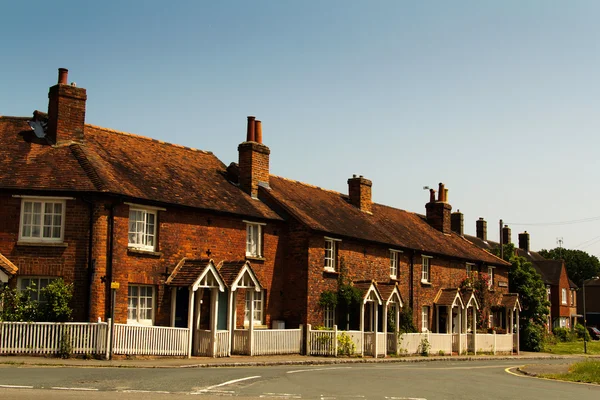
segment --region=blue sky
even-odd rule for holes
[[[0,115],[30,116],[34,109],[47,109],[47,88],[56,83],[58,67],[69,68],[69,80],[88,90],[86,122],[214,152],[226,164],[237,160],[237,145],[245,139],[246,115],[256,115],[263,123],[263,140],[271,149],[271,173],[347,193],[347,179],[357,173],[373,180],[373,201],[424,214],[428,194],[422,187],[446,183],[451,205],[465,214],[465,233],[475,234],[475,221],[482,216],[488,221],[489,239],[498,240],[498,219],[511,223],[514,243],[519,232],[529,231],[533,250],[555,247],[559,237],[565,246],[600,255],[600,184],[598,95],[600,91],[599,1],[350,1],[113,1],[89,2],[59,1],[8,2],[0,15],[0,45],[3,50],[0,83]],[[551,223],[586,220],[581,223]]]

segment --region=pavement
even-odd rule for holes
[[[364,363],[395,363],[418,362],[445,361],[503,360],[514,360],[525,365],[527,360],[554,360],[565,359],[565,364],[559,364],[567,368],[575,357],[584,357],[576,355],[556,355],[544,353],[521,352],[520,355],[431,356],[427,357],[419,356],[391,357],[382,358],[360,357],[337,358],[296,355],[254,356],[236,356],[217,358],[201,357],[181,358],[159,357],[126,357],[110,360],[104,360],[75,358],[63,359],[54,357],[28,356],[0,356],[0,365],[45,366],[89,367],[134,368],[203,368],[259,366],[294,365],[322,365]],[[527,365],[524,373],[536,374],[536,365]]]

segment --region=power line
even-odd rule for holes
[[[600,235],[585,241],[581,243],[574,247],[575,248],[579,248],[579,247],[584,245],[590,242],[595,241],[598,239],[600,239]]]
[[[554,222],[531,223],[504,222],[509,225],[526,226],[548,226],[565,225],[582,223],[591,222],[595,221],[600,220],[600,216],[592,217],[583,219],[566,221]]]

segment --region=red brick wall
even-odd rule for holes
[[[66,282],[74,284],[74,294],[72,304],[74,309],[73,316],[74,320],[85,320],[88,295],[89,291],[87,266],[88,260],[88,246],[89,210],[88,205],[81,200],[66,200],[64,242],[67,246],[27,245],[18,245],[21,205],[21,198],[16,198],[9,194],[1,194],[0,200],[0,252],[4,255],[18,267],[18,276],[40,276],[63,277]],[[16,286],[16,279],[12,278],[10,284]]]
[[[563,264],[561,271],[559,283],[558,287],[553,286],[552,291],[557,291],[557,301],[552,303],[552,317],[555,318],[560,317],[565,317],[569,318],[571,314],[570,297],[570,286],[566,269]],[[567,300],[566,304],[562,304],[562,289],[565,289],[567,294]]]
[[[84,138],[84,127],[87,95],[85,89],[63,84],[59,84],[50,88],[49,92],[48,121],[48,135],[54,142],[58,144],[65,141],[82,141]]]
[[[269,159],[270,149],[265,145],[254,142],[245,142],[238,145],[239,157],[239,184],[242,189],[253,197],[257,197],[258,191],[258,186],[259,182],[269,183]]]

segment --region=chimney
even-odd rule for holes
[[[476,222],[476,237],[480,239],[480,240],[487,241],[487,223],[482,216]]]
[[[458,211],[451,214],[451,230],[461,236],[465,235],[464,234],[464,218],[463,213],[460,212],[460,210],[456,210]]]
[[[349,193],[349,199],[351,204],[358,208],[362,211],[368,213],[372,213],[372,193],[371,189],[372,185],[372,181],[365,178],[362,175],[358,177],[354,174],[352,178],[348,179]]]
[[[53,144],[68,144],[72,142],[83,142],[84,136],[85,113],[87,96],[86,89],[76,87],[74,83],[70,85],[68,83],[68,70],[64,68],[59,68],[58,84],[49,88],[48,121],[47,136]]]
[[[434,228],[446,234],[451,232],[451,205],[446,202],[448,192],[443,183],[439,183],[438,199],[436,202],[435,199],[434,191],[430,189],[430,202],[426,204],[426,218],[428,223]]]
[[[523,250],[528,253],[530,248],[530,236],[527,231],[523,232],[518,235],[519,244],[519,248]]]
[[[238,146],[239,160],[239,182],[240,188],[253,197],[257,199],[259,184],[269,187],[269,161],[270,149],[262,143],[262,126],[260,121],[255,120],[256,117],[248,116],[247,140]]]
[[[505,225],[502,229],[502,244],[506,245],[511,243],[511,229],[507,226],[509,225]]]

